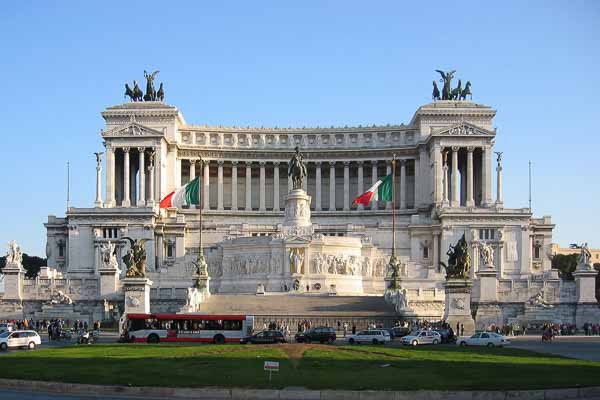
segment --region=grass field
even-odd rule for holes
[[[570,359],[513,349],[464,348],[443,346],[412,348],[396,348],[377,346],[275,345],[271,346],[235,345],[167,345],[128,344],[100,345],[78,346],[30,351],[16,351],[1,357],[0,377],[81,383],[146,386],[193,387],[204,386],[274,388],[290,386],[302,386],[313,389],[390,390],[435,389],[535,389],[599,385],[600,363]],[[262,370],[265,360],[280,362],[280,372],[274,374],[270,384],[267,373]]]

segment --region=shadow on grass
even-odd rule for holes
[[[277,388],[288,386],[302,386],[315,389],[435,390],[480,389],[531,389],[598,385],[600,363],[550,356],[514,349],[464,349],[448,347],[428,348],[392,348],[380,346],[329,347],[305,345],[303,356],[296,369],[281,346],[185,346],[162,345],[103,345],[16,352],[3,357],[4,364],[11,367],[0,369],[0,377],[80,383],[144,386],[192,387],[209,386],[232,387]],[[270,384],[267,373],[262,369],[265,360],[280,362],[280,373],[274,373]]]

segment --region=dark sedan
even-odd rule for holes
[[[301,343],[309,343],[313,342],[326,343],[333,343],[336,339],[336,334],[334,329],[330,327],[317,327],[308,330],[304,332],[298,332],[295,336],[296,342]]]
[[[274,330],[268,330],[259,332],[251,336],[242,339],[239,341],[243,344],[266,344],[287,343],[285,337],[282,332]]]

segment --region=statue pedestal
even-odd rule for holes
[[[107,299],[116,298],[119,287],[119,270],[112,268],[103,268],[98,271],[100,275],[100,298]]]
[[[4,275],[4,294],[3,299],[10,300],[22,300],[23,296],[23,291],[25,270],[20,263],[13,263],[11,262],[6,265],[2,271]]]
[[[123,280],[123,291],[125,295],[125,304],[124,313],[127,314],[133,313],[150,314],[150,287],[152,286],[152,282],[147,278],[128,277]]]
[[[452,328],[457,336],[461,334],[460,327],[464,327],[463,334],[466,336],[471,335],[475,330],[475,323],[471,314],[471,290],[474,283],[468,279],[448,279],[445,283],[445,304],[444,319]],[[456,331],[458,325],[460,331]]]
[[[578,304],[587,303],[596,304],[597,300],[595,294],[595,282],[597,273],[591,266],[579,264],[573,275],[575,277],[577,301]]]
[[[489,265],[488,266],[476,273],[479,278],[479,303],[498,302],[497,288],[498,286],[497,270],[493,266]]]
[[[283,224],[284,234],[286,227],[307,228],[312,227],[310,206],[311,196],[307,195],[305,191],[301,189],[293,189],[285,198],[285,212]]]

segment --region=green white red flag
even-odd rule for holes
[[[392,199],[393,184],[392,179],[392,173],[381,179],[380,179],[373,185],[364,193],[354,199],[353,204],[362,204],[366,206],[373,201],[391,201]]]
[[[170,207],[180,208],[194,204],[199,205],[200,203],[200,181],[198,176],[190,182],[167,195],[164,199],[162,199],[159,205],[160,208],[172,208]]]

